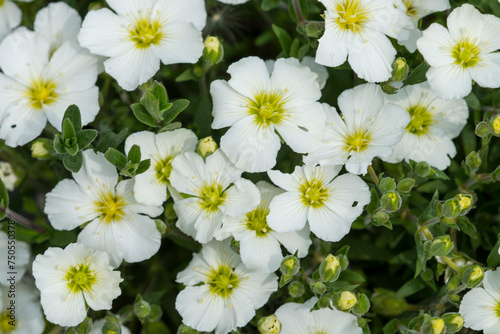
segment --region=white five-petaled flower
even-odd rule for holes
[[[277,232],[289,232],[302,230],[308,220],[310,229],[317,237],[327,241],[337,242],[349,232],[352,222],[362,213],[364,206],[370,202],[370,192],[365,182],[358,176],[350,173],[337,176],[341,166],[309,166],[297,166],[292,174],[285,174],[274,170],[268,171],[268,175],[274,183],[286,191],[282,194],[275,196],[270,205],[270,212],[267,218],[268,225]]]
[[[20,9],[13,1],[9,0],[2,0],[0,3],[0,41],[13,29],[17,27],[21,23],[22,17],[22,13]],[[16,0],[22,2],[31,2],[34,0]]]
[[[110,57],[104,63],[105,71],[118,81],[119,85],[126,90],[133,90],[139,85],[150,79],[159,69],[161,59],[162,64],[187,63],[196,63],[202,54],[204,48],[201,31],[205,25],[206,15],[204,0],[172,0],[168,1],[158,0],[107,0],[108,4],[116,13],[106,8],[89,12],[83,22],[79,37],[80,44],[95,54]]]
[[[221,148],[235,166],[247,172],[262,172],[271,169],[276,163],[277,154],[281,146],[280,136],[293,151],[300,153],[311,152],[319,147],[324,127],[325,114],[317,101],[321,96],[316,74],[293,58],[279,59],[275,62],[273,70],[270,74],[264,61],[256,57],[247,57],[229,66],[228,72],[231,76],[230,81],[218,80],[212,82],[210,89],[214,104],[212,129],[231,127],[221,139]]]
[[[302,65],[308,67],[311,71],[317,75],[316,81],[317,81],[321,90],[324,88],[328,79],[329,75],[328,71],[326,67],[315,62],[314,58],[310,56],[305,56],[300,63]],[[273,59],[269,59],[264,61],[270,74],[274,69],[274,65],[276,61]]]
[[[410,19],[400,11],[403,6],[400,0],[320,0],[326,8],[325,15],[325,33],[319,40],[319,44],[316,54],[316,62],[329,67],[335,67],[344,63],[347,59],[354,72],[361,78],[371,82],[380,82],[385,81],[391,77],[391,65],[397,53],[387,36],[405,41],[408,37],[408,31],[402,28],[413,26]]]
[[[8,230],[10,233],[8,234],[0,230],[0,259],[4,259],[0,264],[0,285],[8,285],[15,284],[15,282],[20,281],[30,263],[31,251],[29,243],[15,240],[15,233],[13,233],[15,226],[9,224]],[[11,276],[15,278],[14,282],[10,280]],[[15,271],[15,275],[11,273]],[[13,270],[11,266],[15,267]]]
[[[133,145],[138,145],[141,149],[142,159],[151,159],[151,166],[147,171],[135,177],[134,192],[134,196],[138,202],[149,205],[162,205],[172,191],[169,179],[172,168],[171,163],[175,157],[182,153],[195,150],[198,140],[196,136],[192,131],[185,129],[178,129],[173,131],[169,131],[157,134],[151,132],[145,131],[135,133],[129,136],[125,143],[125,152],[128,153]]]
[[[334,108],[324,104],[325,111],[327,115],[326,126],[322,145],[318,150],[303,158],[306,164],[335,165],[345,165],[348,172],[356,174],[365,174],[374,157],[389,157],[392,153],[392,146],[399,142],[403,136],[405,127],[411,121],[408,113],[400,106],[385,103],[384,94],[380,86],[373,84],[365,84],[345,91],[338,97],[338,104],[342,114],[342,118]]]
[[[483,330],[485,334],[496,334],[500,332],[500,316],[499,312],[500,290],[500,269],[498,268],[495,270],[489,270],[484,273],[484,278],[482,283],[483,287],[474,288],[468,292],[462,299],[459,311],[465,321],[464,326],[478,331]]]
[[[88,248],[80,244],[70,244],[64,249],[51,247],[42,255],[38,255],[33,263],[33,273],[36,285],[41,294],[41,302],[47,321],[63,326],[74,326],[82,322],[87,314],[86,304],[93,310],[111,310],[113,300],[121,294],[119,285],[122,280],[118,271],[114,271],[110,265],[108,255],[104,252]]]
[[[95,85],[97,77],[97,61],[74,42],[66,42],[51,54],[51,44],[42,35],[23,28],[19,28],[3,40],[0,46],[0,66],[3,72],[0,76],[0,138],[4,139],[6,144],[13,147],[25,144],[38,136],[46,125],[47,120],[60,132],[63,115],[69,105],[75,104],[80,108],[82,125],[86,125],[94,119],[99,110],[98,97],[98,89]]]
[[[247,324],[255,314],[255,310],[263,306],[267,301],[272,293],[278,289],[277,277],[274,273],[266,274],[261,274],[250,271],[241,261],[239,257],[230,247],[230,241],[226,240],[221,242],[213,241],[204,245],[201,252],[194,255],[187,268],[178,274],[177,282],[187,285],[177,296],[175,307],[182,317],[183,323],[199,331],[208,332],[215,330],[215,334],[224,334]]]
[[[56,186],[46,197],[45,211],[53,227],[60,230],[70,230],[87,223],[78,236],[78,242],[94,249],[106,251],[110,257],[110,262],[113,267],[119,266],[123,260],[130,262],[138,262],[148,259],[158,251],[161,241],[161,237],[154,220],[147,216],[156,217],[163,211],[163,207],[138,204],[134,197],[134,180],[125,180],[118,182],[118,174],[114,166],[108,162],[102,153],[94,153],[91,149],[83,152],[84,159],[82,169],[77,173],[73,173],[74,180],[65,179],[59,182]]]
[[[237,217],[246,213],[253,209],[260,202],[260,195],[256,186],[251,182],[241,178],[242,171],[234,167],[223,153],[218,149],[204,160],[201,156],[193,152],[187,152],[178,156],[173,160],[170,181],[173,187],[178,191],[190,197],[176,199],[174,209],[178,217],[176,225],[185,233],[191,236],[201,243],[206,243],[212,239],[221,227],[223,217],[227,215]]]
[[[446,10],[450,8],[449,0],[402,0],[404,5],[403,9],[412,22],[412,26],[407,28],[409,34],[406,40],[398,40],[398,43],[406,47],[408,51],[412,53],[416,51],[417,47],[416,41],[422,36],[422,32],[418,28],[418,23],[420,19],[433,13]]]
[[[447,100],[439,99],[427,83],[417,85],[407,86],[392,95],[386,95],[387,102],[402,106],[409,114],[411,119],[400,142],[395,145],[391,156],[383,159],[388,162],[395,163],[405,160],[424,161],[437,168],[443,170],[449,166],[451,160],[456,154],[456,149],[452,139],[458,136],[465,125],[469,114],[467,103],[463,99]]]
[[[276,271],[278,269],[283,258],[280,243],[292,254],[298,251],[297,256],[300,258],[307,256],[308,249],[312,242],[309,235],[309,230],[308,226],[297,232],[279,233],[268,227],[267,218],[270,203],[275,196],[280,194],[284,191],[262,180],[256,184],[261,194],[261,202],[256,208],[242,216],[238,217],[225,217],[223,220],[223,226],[220,232],[222,238],[231,235],[240,242],[240,254],[243,262],[249,269],[262,273],[268,273]]]
[[[357,317],[352,314],[332,309],[327,308],[311,311],[317,300],[316,296],[303,304],[293,303],[288,303],[281,306],[277,309],[275,313],[282,325],[280,334],[299,334],[310,333],[333,334],[363,334],[362,329],[358,326]]]
[[[426,75],[430,85],[437,95],[445,99],[453,99],[462,98],[468,95],[472,88],[472,80],[482,87],[493,88],[500,88],[500,53],[495,51],[500,50],[500,40],[498,32],[500,31],[500,18],[492,15],[482,14],[472,5],[466,4],[453,10],[447,19],[448,29],[434,22],[428,29],[423,32],[423,36],[417,42],[419,52],[423,55],[427,63],[431,66]]]

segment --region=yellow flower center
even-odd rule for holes
[[[0,6],[1,8],[4,4],[4,0],[0,0]]]
[[[246,214],[247,220],[246,225],[249,230],[255,231],[257,237],[261,237],[266,235],[272,229],[268,226],[266,217],[269,213],[269,209],[266,209],[261,207],[257,207],[257,208],[250,212]]]
[[[121,219],[124,215],[123,209],[125,206],[125,201],[123,198],[116,196],[113,193],[109,192],[101,195],[101,199],[95,203],[98,213],[102,213],[104,217],[104,222],[109,223]]]
[[[416,135],[423,135],[427,133],[429,128],[433,123],[432,115],[428,112],[427,108],[422,106],[416,105],[407,110],[410,115],[410,122],[405,128],[406,131]]]
[[[45,105],[49,105],[54,102],[55,102],[58,96],[55,90],[56,86],[54,82],[49,80],[48,81],[40,80],[32,82],[32,86],[28,90],[26,94],[30,101],[31,107],[38,109],[42,109]]]
[[[169,182],[169,179],[172,169],[171,163],[173,159],[174,158],[168,157],[165,159],[157,162],[156,166],[155,164],[156,177],[161,183],[165,183],[165,184]]]
[[[221,185],[217,184],[209,185],[204,186],[201,190],[201,194],[200,198],[202,199],[202,204],[201,202],[202,209],[208,211],[210,214],[219,210],[219,206],[223,204],[225,200],[226,196],[223,189]]]
[[[353,133],[349,135],[345,138],[345,145],[344,150],[348,152],[354,151],[356,152],[360,152],[365,150],[370,142],[370,135],[364,130],[358,130]]]
[[[362,29],[368,18],[368,13],[366,9],[362,7],[359,0],[346,0],[336,5],[336,10],[339,16],[336,20],[340,28],[345,30],[349,30],[353,32],[358,32]]]
[[[479,54],[479,49],[476,44],[468,40],[463,40],[465,41],[460,42],[454,47],[452,51],[452,55],[455,60],[455,64],[456,64],[464,68],[472,67],[476,65],[480,61]]]
[[[329,190],[323,186],[322,181],[318,180],[314,180],[310,181],[306,181],[300,186],[301,198],[305,205],[315,207],[321,207],[328,198],[329,194]]]
[[[234,288],[238,286],[240,279],[233,271],[231,267],[227,265],[221,265],[216,269],[211,269],[208,275],[207,280],[207,284],[209,285],[209,289],[212,294],[215,294],[225,298],[229,297]]]
[[[135,42],[137,48],[143,49],[148,48],[151,44],[156,45],[160,43],[162,39],[163,35],[159,21],[151,21],[147,18],[138,19],[134,28],[129,30],[130,38],[131,41]]]
[[[69,288],[72,293],[78,293],[82,291],[87,292],[91,290],[92,286],[96,281],[96,274],[90,269],[88,264],[80,264],[69,269],[65,277],[65,279]]]
[[[406,9],[406,14],[411,17],[418,18],[418,11],[416,7],[414,5],[414,1],[412,0],[403,0],[403,2],[407,10]]]
[[[249,113],[255,116],[255,120],[257,124],[264,126],[268,126],[271,124],[276,124],[280,123],[284,116],[285,111],[283,107],[284,105],[282,94],[277,92],[270,92],[272,93],[263,92],[255,96],[254,100],[249,100]]]

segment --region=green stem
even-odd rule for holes
[[[368,167],[368,171],[376,186],[378,187],[379,183],[379,180],[374,170],[370,164]]]
[[[304,25],[304,18],[302,12],[300,8],[300,5],[298,0],[293,0],[293,7],[300,25]]]
[[[45,229],[35,224],[25,217],[9,209],[0,208],[0,212],[5,212],[7,217],[11,219],[17,223],[28,228],[36,231],[42,234],[46,232]]]

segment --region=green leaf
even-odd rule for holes
[[[65,150],[65,152],[71,156],[75,156],[79,151],[79,147],[77,143],[76,144],[76,139],[74,136],[71,141],[73,144],[74,145],[69,144],[64,146]],[[69,139],[66,141],[70,141]]]
[[[478,235],[476,226],[465,216],[459,216],[457,220],[458,226],[460,227],[461,231],[468,235],[470,237],[474,239],[478,239],[479,237]]]
[[[424,248],[423,243],[417,230],[414,237],[416,246],[417,256],[417,260],[416,265],[415,274],[414,278],[416,278],[422,271],[426,269],[427,255]]]
[[[83,130],[79,131],[76,135],[78,145],[80,150],[82,150],[86,148],[94,141],[98,134],[97,130],[91,129],[86,129],[88,130]]]
[[[166,89],[163,84],[157,81],[154,81],[152,91],[154,96],[158,99],[160,111],[164,110],[168,108],[168,97]]]
[[[289,34],[283,29],[273,24],[272,27],[273,30],[278,39],[281,46],[286,56],[290,56],[290,49],[292,42],[292,40]]]
[[[120,170],[124,168],[125,168],[127,161],[127,157],[122,153],[115,149],[111,147],[105,152],[105,154],[104,155],[106,159]]]
[[[134,144],[130,149],[129,154],[128,152],[127,160],[133,163],[139,163],[141,160],[141,153],[140,148],[139,146]]]
[[[499,239],[493,248],[488,256],[487,261],[488,268],[489,267],[495,268],[498,267],[500,264],[500,255],[498,251],[499,251],[500,243],[500,234],[497,238]]]
[[[63,121],[62,126],[62,137],[65,142],[67,139],[76,137],[76,132],[74,127],[70,119],[69,118],[65,118]]]
[[[481,110],[481,102],[473,92],[472,91],[469,95],[464,98],[468,106],[474,110]]]
[[[405,283],[396,293],[395,297],[398,298],[404,298],[413,294],[425,288],[426,286],[425,281],[424,283],[420,277],[416,277]]]
[[[395,334],[399,332],[399,326],[398,328],[399,323],[399,319],[391,319],[383,328],[383,334]]]
[[[155,97],[149,88],[140,100],[140,104],[143,105],[149,115],[156,121],[161,121],[160,107],[159,100],[156,96]]]
[[[427,177],[431,179],[439,179],[448,180],[450,179],[443,171],[433,167],[431,167],[431,169]]]
[[[77,173],[81,168],[83,164],[83,155],[81,151],[78,151],[74,156],[66,155],[62,159],[64,167],[68,170],[72,172]]]
[[[173,103],[170,109],[169,109],[163,114],[163,118],[164,118],[163,124],[166,125],[172,122],[172,120],[176,118],[181,112],[187,108],[190,102],[188,100],[184,99],[180,99],[173,102]]]
[[[55,151],[59,154],[65,154],[66,152],[64,144],[61,136],[57,134],[56,134],[54,138],[54,147]]]
[[[138,167],[135,173],[135,175],[138,175],[143,173],[149,169],[151,164],[151,160],[149,159],[147,159],[140,162]]]
[[[181,128],[182,126],[181,122],[174,122],[165,126],[158,131],[158,133],[170,131]]]
[[[0,220],[4,219],[6,215],[6,211],[9,204],[9,199],[8,192],[1,178],[0,179]]]
[[[367,212],[371,214],[379,207],[379,198],[377,192],[374,188],[370,188],[371,195],[371,199],[370,202],[366,208]]]
[[[409,85],[413,85],[427,81],[426,74],[430,66],[424,61],[413,70],[405,81],[403,87]]]
[[[108,149],[106,148],[113,147],[117,147],[124,141],[128,134],[128,128],[124,128],[118,133],[110,132],[103,136],[99,141],[96,146],[96,150],[102,152],[103,152]]]
[[[198,79],[194,76],[192,68],[189,68],[179,75],[175,80],[177,82],[183,82],[192,80],[196,80]]]
[[[439,191],[436,189],[431,200],[420,216],[418,220],[418,224],[422,224],[428,221],[433,218],[437,217],[436,205],[439,200]]]
[[[151,116],[143,105],[138,103],[135,103],[130,106],[136,118],[142,123],[152,127],[158,127],[158,122]]]
[[[268,11],[278,6],[280,6],[279,5],[281,1],[279,0],[263,0],[261,6],[261,7],[264,11]]]
[[[65,119],[69,119],[73,126],[76,131],[80,131],[82,128],[81,120],[81,116],[79,108],[75,105],[70,105],[66,110],[63,117],[63,123]]]

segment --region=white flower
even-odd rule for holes
[[[0,4],[0,41],[13,29],[17,27],[21,22],[22,17],[22,13],[18,6],[14,2],[10,0],[2,0]],[[31,2],[34,0],[16,0],[22,2]]]
[[[310,311],[317,301],[316,296],[303,304],[293,303],[288,303],[281,306],[277,309],[275,313],[282,325],[281,334],[297,334],[310,333],[333,334],[363,334],[362,329],[358,326],[357,317],[352,314],[328,308],[318,310]]]
[[[29,280],[24,279],[16,283],[16,287],[12,290],[7,287],[0,286],[0,333],[11,334],[39,334],[43,333],[45,326],[45,320],[42,314],[39,299],[38,292],[35,288],[34,283],[31,279]],[[11,298],[14,290],[15,298]],[[15,301],[15,305],[11,305],[11,301]]]
[[[0,161],[0,178],[2,181],[5,187],[8,191],[13,191],[15,187],[15,185],[18,179],[12,168],[11,164],[7,162]]]
[[[485,334],[496,334],[500,333],[500,316],[498,311],[500,296],[500,269],[498,268],[495,270],[489,270],[484,273],[483,287],[475,288],[466,293],[462,300],[459,311],[465,321],[465,327],[477,330],[483,330]]]
[[[217,129],[230,127],[221,139],[221,148],[231,161],[239,168],[249,172],[260,172],[270,170],[276,163],[276,157],[281,145],[280,138],[297,153],[308,153],[319,147],[324,127],[325,114],[317,101],[321,96],[316,74],[293,58],[276,60],[271,75],[262,59],[255,57],[247,57],[229,66],[228,72],[231,76],[230,81],[218,80],[212,82],[210,90],[213,100],[213,121],[212,128]]]
[[[137,201],[143,204],[160,206],[169,196],[166,194],[172,191],[169,179],[172,168],[171,163],[175,157],[182,153],[195,150],[198,140],[196,136],[192,131],[185,129],[178,129],[173,131],[169,131],[157,134],[151,132],[145,131],[135,133],[129,136],[125,143],[125,152],[128,153],[133,145],[139,145],[141,149],[142,159],[151,159],[151,166],[147,171],[135,177],[134,194]]]
[[[173,187],[181,193],[189,195],[189,197],[177,199],[174,205],[174,209],[178,217],[176,225],[185,233],[191,236],[201,243],[205,243],[211,240],[222,225],[222,218],[227,215],[234,217],[240,216],[253,209],[260,202],[260,196],[257,187],[251,182],[241,178],[242,171],[232,166],[223,153],[219,149],[204,160],[201,156],[193,152],[187,152],[178,156],[173,160],[170,181]]]
[[[292,174],[284,174],[278,171],[269,171],[268,175],[274,183],[286,191],[285,193],[278,195],[271,201],[269,214],[267,218],[268,225],[274,230],[281,232],[298,231],[305,227],[306,221],[309,221],[310,229],[318,237],[326,241],[337,242],[348,233],[352,223],[362,212],[364,206],[370,202],[370,194],[367,184],[354,174],[345,174],[337,176],[341,166],[297,166]]]
[[[176,281],[187,286],[177,295],[175,307],[182,317],[183,323],[199,331],[207,332],[215,330],[215,334],[224,334],[247,324],[255,314],[255,310],[263,306],[267,301],[272,293],[278,289],[277,276],[273,274],[263,274],[255,273],[247,269],[238,256],[230,247],[230,240],[221,242],[213,241],[204,245],[201,252],[194,255],[187,268],[178,274]]]
[[[450,8],[449,0],[402,0],[404,5],[403,9],[412,22],[412,26],[408,28],[408,38],[404,40],[398,40],[398,43],[406,47],[408,51],[412,53],[416,51],[417,47],[416,41],[422,36],[422,32],[418,28],[418,23],[420,19],[433,13],[442,11],[446,10]]]
[[[104,252],[90,249],[80,244],[70,244],[64,249],[51,247],[42,255],[38,255],[33,263],[33,273],[36,285],[41,293],[41,302],[47,321],[63,326],[74,326],[82,322],[87,314],[87,305],[94,310],[111,310],[113,300],[121,294],[119,285],[122,280],[118,271],[114,271],[109,264],[109,256]]]
[[[103,333],[102,329],[106,322],[106,319],[104,318],[92,322],[92,329],[89,334],[101,334]],[[121,326],[121,334],[131,334],[131,331],[126,327],[122,325]]]
[[[81,113],[82,125],[86,125],[94,119],[99,110],[98,97],[98,88],[94,85],[97,78],[97,65],[96,60],[81,49],[76,43],[66,42],[51,55],[50,49],[51,45],[42,35],[23,28],[19,28],[3,40],[0,46],[0,66],[3,72],[0,76],[0,138],[5,140],[6,145],[14,147],[19,145],[23,145],[37,137],[46,125],[47,119],[57,130],[61,131],[62,118],[67,107],[72,104],[76,104],[80,109]]]
[[[426,161],[430,165],[442,170],[446,169],[450,163],[450,159],[456,155],[456,149],[452,139],[458,136],[465,125],[469,114],[467,103],[463,99],[447,100],[439,99],[427,83],[417,85],[407,86],[392,95],[385,95],[388,102],[402,106],[409,114],[411,119],[400,142],[393,147],[393,153],[390,157],[382,159],[388,162],[396,163],[402,160]]]
[[[314,73],[317,75],[316,81],[317,81],[321,90],[325,87],[327,79],[328,79],[329,75],[328,71],[326,67],[315,62],[314,58],[306,55],[300,63],[301,65],[306,66]],[[274,69],[275,60],[269,59],[264,61],[269,72],[272,73]]]
[[[18,282],[23,276],[30,262],[31,252],[30,246],[28,243],[16,240],[12,229],[8,228],[16,227],[9,224],[7,224],[7,230],[11,232],[8,234],[0,230],[0,260],[0,274],[1,272],[0,280],[1,278],[0,285],[4,285],[9,286],[13,284],[13,281]],[[11,277],[15,277],[15,280],[11,281]]]
[[[229,4],[236,5],[245,3],[249,1],[250,0],[217,0],[220,2],[225,4]]]
[[[77,173],[73,173],[74,180],[67,179],[60,181],[52,191],[46,195],[45,211],[53,227],[60,230],[70,230],[88,222],[78,236],[78,242],[91,248],[106,251],[110,257],[110,262],[113,267],[119,266],[123,259],[128,262],[138,262],[148,259],[158,251],[161,241],[161,236],[154,221],[143,213],[153,217],[158,216],[164,209],[159,206],[151,206],[138,204],[135,200],[133,190],[134,180],[123,180],[118,183],[118,174],[114,166],[106,160],[102,153],[94,153],[91,149],[83,152],[84,159],[82,169]]]
[[[320,0],[326,8],[325,15],[325,33],[319,40],[319,44],[316,54],[316,62],[329,67],[335,67],[344,63],[348,56],[348,62],[356,74],[361,78],[371,82],[382,82],[390,78],[392,70],[391,65],[395,58],[396,51],[387,36],[403,40],[408,39],[408,32],[402,28],[411,26],[411,21],[401,11],[402,3],[398,0]]]
[[[307,227],[297,232],[279,233],[269,227],[267,221],[267,216],[269,213],[269,205],[273,198],[283,192],[279,189],[264,181],[261,181],[256,183],[261,195],[261,202],[256,208],[242,216],[234,218],[228,216],[223,219],[223,226],[220,231],[222,238],[231,235],[240,242],[240,253],[243,263],[251,270],[262,273],[268,273],[276,271],[279,267],[283,258],[280,243],[293,255],[296,251],[299,258],[305,257],[312,242],[309,235],[309,228]]]
[[[404,133],[404,129],[410,120],[408,113],[402,107],[391,104],[385,104],[384,94],[379,86],[374,84],[365,84],[345,91],[338,97],[338,104],[342,114],[342,118],[334,108],[324,104],[325,111],[327,115],[326,126],[322,144],[318,150],[303,158],[306,164],[337,165],[345,164],[347,171],[356,174],[365,174],[374,157],[389,157],[392,153],[392,146],[399,142]]]
[[[434,22],[428,29],[424,31],[423,36],[417,42],[419,52],[423,55],[427,63],[431,66],[426,75],[430,85],[437,95],[445,99],[453,99],[462,98],[468,95],[472,88],[472,80],[482,87],[493,88],[500,88],[500,53],[496,52],[500,47],[500,40],[497,35],[500,30],[500,18],[491,15],[481,14],[473,5],[465,4],[453,10],[447,19],[448,29]]]
[[[159,69],[161,59],[162,64],[187,63],[196,63],[202,54],[204,48],[201,31],[205,25],[206,15],[204,0],[180,0],[174,1],[152,0],[137,1],[107,0],[108,4],[117,14],[106,8],[89,12],[83,22],[79,37],[80,44],[95,54],[110,57],[104,63],[106,72],[116,79],[121,87],[126,90],[134,90],[138,85],[148,81]]]

